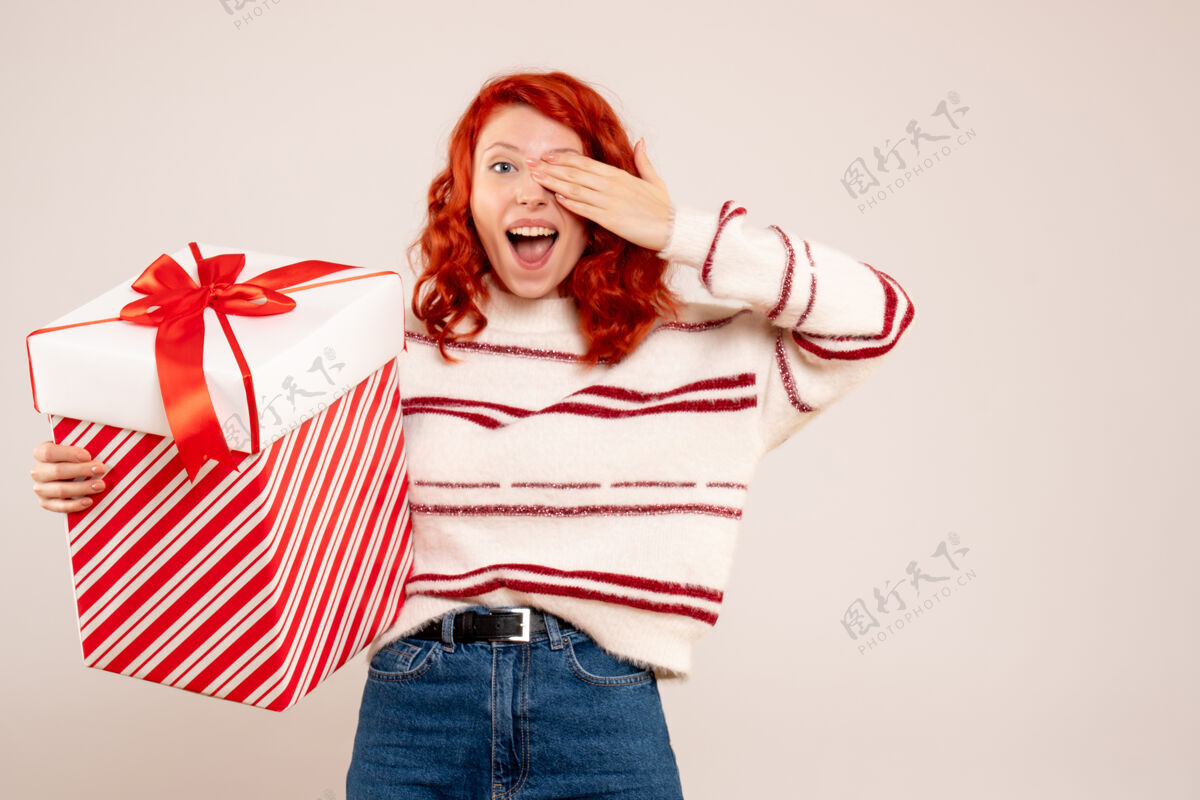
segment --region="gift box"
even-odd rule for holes
[[[49,416],[54,441],[85,448],[109,468],[92,507],[66,516],[83,660],[88,666],[278,711],[293,705],[395,622],[412,562],[407,475],[396,357],[403,343],[403,290],[399,274],[319,261],[304,261],[192,243],[187,250],[157,259],[141,274],[26,338],[36,408]]]

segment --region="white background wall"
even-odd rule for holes
[[[905,339],[873,378],[763,461],[742,524],[738,558],[720,622],[697,649],[694,678],[662,690],[687,797],[940,798],[1197,797],[1196,525],[1184,495],[1197,478],[1193,333],[1198,289],[1194,233],[1197,7],[1189,2],[1022,2],[984,6],[948,2],[600,4],[397,3],[380,0],[252,0],[234,17],[218,1],[6,2],[0,26],[0,255],[2,259],[4,534],[0,539],[0,635],[3,639],[0,794],[8,797],[341,799],[366,664],[361,656],[285,715],[247,708],[82,667],[62,519],[38,509],[27,480],[31,448],[49,434],[28,395],[23,336],[192,240],[368,265],[400,264],[455,119],[488,76],[520,68],[560,68],[600,85],[639,137],[678,202],[715,210],[728,198],[747,206],[750,224],[778,224],[866,260],[901,281],[918,309]],[[840,624],[844,609],[917,562],[932,571],[935,547],[953,532],[968,551],[958,562],[974,576],[921,617],[863,653]],[[956,133],[935,108],[946,98],[965,136],[922,144],[928,167],[863,210],[840,181],[850,163],[893,145],[911,162],[910,119],[933,135]]]

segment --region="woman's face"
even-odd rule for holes
[[[506,105],[494,111],[481,130],[473,158],[470,206],[476,231],[496,276],[509,292],[529,299],[550,296],[573,269],[586,246],[585,220],[560,206],[553,194],[532,177],[525,158],[539,159],[549,152],[572,151],[583,155],[582,141],[574,131],[527,105]]]

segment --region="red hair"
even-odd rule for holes
[[[488,297],[482,278],[491,268],[470,216],[473,156],[480,132],[493,111],[510,104],[525,104],[576,132],[583,142],[585,155],[637,175],[632,148],[620,120],[608,102],[590,86],[562,72],[510,74],[487,81],[458,122],[450,137],[448,166],[435,177],[428,192],[428,220],[419,238],[409,248],[409,253],[419,245],[425,265],[412,300],[413,311],[437,341],[442,357],[451,362],[445,344],[476,336],[487,326],[480,302]],[[654,252],[631,243],[582,216],[589,242],[577,264],[559,286],[559,295],[573,297],[579,312],[581,329],[589,345],[582,359],[590,364],[619,361],[645,337],[660,314],[675,314],[679,300],[666,287],[663,276],[667,263]],[[454,331],[456,324],[470,317],[471,329],[464,333]],[[422,298],[423,285],[432,284]]]

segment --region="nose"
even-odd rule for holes
[[[546,205],[549,201],[550,191],[532,177],[528,170],[525,170],[517,186],[516,195],[517,204],[539,207]]]

